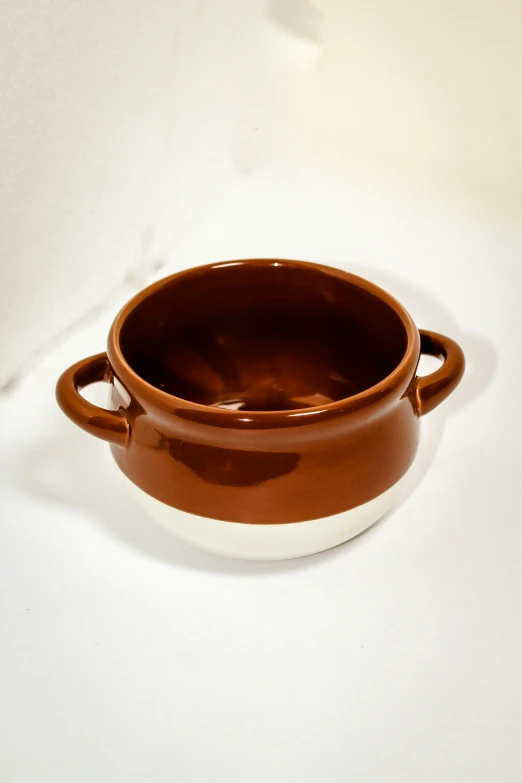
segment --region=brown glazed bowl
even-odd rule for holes
[[[394,298],[370,282],[334,268],[299,261],[255,259],[214,264],[181,272],[151,285],[136,296],[118,314],[110,330],[107,352],[82,360],[67,370],[57,382],[57,399],[64,412],[80,427],[111,444],[112,454],[134,495],[150,514],[183,539],[208,550],[231,556],[256,559],[282,559],[305,555],[335,546],[367,528],[391,507],[417,450],[420,416],[431,411],[451,393],[462,377],[465,361],[460,347],[448,337],[417,329],[407,312]],[[78,393],[83,387],[102,380],[110,385],[112,410],[96,407]],[[428,377],[417,377],[416,371],[421,352],[441,358],[444,363]]]

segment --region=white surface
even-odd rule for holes
[[[464,204],[486,204],[488,214],[519,214],[522,184],[522,105],[520,100],[522,3],[512,0],[349,0],[110,0],[2,0],[0,10],[0,328],[10,336],[0,344],[0,386],[26,367],[34,351],[45,345],[121,285],[139,283],[150,270],[166,260],[182,236],[192,237],[194,226],[231,184],[262,170],[268,161],[282,172],[300,171],[310,159],[352,181],[354,166],[365,165],[381,182],[394,172],[417,181],[419,189],[452,190]]]
[[[359,179],[323,181],[310,169],[297,178],[266,175],[246,180],[181,245],[168,269],[226,258],[262,255],[301,257],[344,266],[386,287],[408,307],[419,326],[444,332],[462,342],[469,370],[459,390],[425,419],[412,493],[394,513],[348,544],[313,557],[280,563],[245,563],[207,555],[180,543],[147,520],[121,489],[106,446],[73,426],[54,405],[54,383],[62,368],[102,349],[117,303],[48,356],[1,404],[1,722],[0,778],[7,783],[223,782],[376,783],[512,783],[521,779],[522,637],[521,415],[522,355],[520,342],[521,228],[447,194],[443,202],[421,190]]]
[[[216,0],[110,0],[47,0],[3,0],[0,4],[0,283],[0,327],[10,332],[10,340],[0,342],[0,386],[26,367],[34,351],[49,345],[49,340],[77,321],[120,285],[142,279],[165,260],[168,250],[186,228],[230,185],[236,174],[230,143],[237,121],[238,73],[258,33],[250,18],[259,18],[258,1],[227,0],[226,13]]]
[[[297,558],[318,553],[339,545],[358,535],[372,525],[394,506],[410,483],[408,474],[385,492],[370,501],[350,510],[324,518],[297,523],[258,525],[225,522],[184,512],[162,503],[139,488],[122,474],[123,479],[133,498],[148,516],[183,541],[210,553],[233,558],[258,561],[273,561]]]

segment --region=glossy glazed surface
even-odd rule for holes
[[[281,265],[253,265],[246,276],[243,265],[231,265],[182,277],[176,282],[175,300],[170,286],[160,287],[135,307],[122,324],[119,341],[124,359],[139,376],[164,392],[199,404],[233,410],[252,411],[278,411],[320,406],[360,393],[386,378],[404,357],[407,340],[406,330],[394,310],[370,293],[342,278],[319,274],[313,269]]]
[[[419,332],[402,306],[375,285],[336,269],[296,261],[248,260],[191,269],[154,284],[130,301],[118,315],[109,334],[108,353],[80,362],[64,374],[58,383],[57,396],[66,413],[85,429],[111,442],[114,458],[126,476],[142,490],[163,503],[202,517],[255,524],[292,523],[335,515],[369,502],[388,490],[403,476],[417,452],[418,417],[440,403],[457,385],[465,368],[461,349],[450,339],[433,333]],[[80,399],[76,390],[101,374],[111,382],[114,412],[104,411]],[[422,343],[422,351],[441,357],[445,363],[427,378],[415,376]]]

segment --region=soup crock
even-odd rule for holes
[[[109,333],[107,352],[82,360],[64,372],[57,383],[57,399],[65,414],[86,431],[110,443],[113,456],[131,491],[146,511],[184,540],[212,552],[250,559],[285,559],[314,553],[344,542],[372,524],[394,504],[417,449],[420,416],[431,411],[451,393],[462,377],[465,361],[460,347],[448,337],[417,329],[408,313],[392,296],[366,280],[343,271],[312,263],[286,260],[254,259],[203,266],[176,274],[151,285],[128,302],[118,314]],[[110,384],[110,410],[94,406],[80,395],[81,388],[103,380]],[[439,357],[444,363],[429,376],[415,374],[421,353]]]

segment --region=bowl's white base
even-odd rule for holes
[[[146,513],[180,539],[194,546],[212,553],[235,558],[251,560],[279,560],[296,558],[324,551],[345,542],[371,526],[393,506],[399,495],[406,476],[385,492],[372,500],[348,511],[327,517],[303,522],[279,524],[248,524],[223,521],[199,516],[174,508],[159,501],[139,488],[122,474],[129,491]]]
[[[273,525],[253,525],[236,522],[229,522],[198,516],[167,505],[149,495],[122,474],[129,491],[141,508],[154,520],[183,541],[211,553],[248,560],[285,560],[314,554],[344,543],[375,523],[394,505],[399,496],[406,476],[380,495],[367,503],[331,516],[307,521]]]

